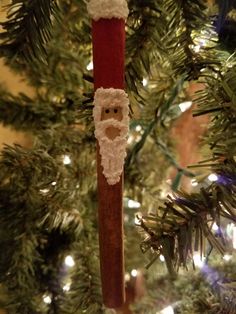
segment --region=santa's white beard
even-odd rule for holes
[[[101,156],[101,164],[103,168],[103,173],[106,178],[109,185],[114,185],[120,181],[120,177],[123,171],[125,156],[126,158],[126,150],[128,130],[128,126],[124,123],[121,122],[114,119],[110,119],[102,121],[96,123],[95,135],[99,143],[99,148],[100,148],[99,152]],[[116,137],[116,138],[112,140],[107,137],[106,130],[109,127],[114,127],[120,129],[120,135]]]

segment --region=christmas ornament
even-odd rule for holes
[[[124,161],[126,154],[127,137],[129,125],[129,102],[126,94],[123,90],[110,88],[108,89],[98,88],[95,94],[93,115],[95,123],[95,135],[99,144],[99,152],[101,156],[101,164],[103,168],[103,173],[109,185],[114,185],[120,181],[120,177],[123,171]]]
[[[116,308],[121,306],[124,302],[124,279],[123,234],[123,215],[122,211],[123,189],[123,167],[124,159],[126,155],[125,148],[129,120],[128,115],[128,99],[124,89],[124,64],[125,42],[125,20],[128,15],[128,8],[125,0],[91,0],[88,4],[88,11],[92,19],[93,60],[94,68],[94,87],[95,91],[94,104],[95,135],[97,139],[97,163],[98,185],[98,211],[99,229],[100,263],[103,298],[104,304],[110,308]]]

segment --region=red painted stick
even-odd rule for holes
[[[103,170],[101,166],[101,157],[99,153],[99,144],[97,144],[97,160],[98,182],[98,194],[99,210],[98,208],[99,225],[100,261],[103,298],[104,304],[110,308],[116,308],[122,306],[125,298],[124,287],[123,228],[123,215],[122,210],[123,188],[123,175],[118,183],[114,185],[109,185],[103,174]],[[92,27],[93,49],[94,77],[94,82],[95,90],[101,87],[106,88],[112,88],[124,89],[124,62],[125,40],[125,23],[123,19],[111,18],[113,19],[100,19],[97,21],[93,21]]]

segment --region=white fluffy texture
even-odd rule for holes
[[[108,119],[110,120],[105,120],[98,123],[95,133],[95,135],[99,142],[100,153],[101,157],[101,164],[103,168],[103,173],[106,178],[109,185],[113,185],[120,181],[120,176],[123,171],[124,162],[126,155],[127,136],[128,132],[128,127],[118,121],[114,119]],[[119,129],[120,129],[120,136],[118,136],[112,140],[107,137],[105,132],[107,128],[111,126],[111,125]]]
[[[129,101],[128,96],[125,92],[125,91],[121,89],[109,88],[105,89],[101,87],[96,90],[94,97],[94,104],[93,115],[95,123],[101,121],[102,108],[108,108],[121,107],[123,116],[122,122],[127,123],[128,126],[129,120]]]
[[[126,0],[90,0],[88,4],[87,5],[88,12],[92,19],[96,21],[102,18],[111,19],[111,18],[115,18],[126,19],[128,16],[129,11],[128,8]]]
[[[95,125],[95,136],[98,140],[99,144],[101,159],[101,164],[103,168],[103,173],[106,178],[109,185],[113,185],[119,182],[121,175],[123,171],[124,162],[126,155],[126,150],[127,140],[129,128],[129,102],[127,94],[123,90],[110,88],[108,89],[98,88],[95,94],[94,101],[94,106],[93,113]],[[122,107],[122,119],[123,120],[119,121],[113,118],[101,121],[101,116],[102,108],[112,108],[114,107]],[[106,129],[112,126],[120,130],[120,134],[116,138],[112,140],[107,137],[106,133]]]

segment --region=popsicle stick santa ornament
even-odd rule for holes
[[[128,15],[128,8],[125,0],[90,0],[87,6],[89,14],[92,20],[93,61],[94,69],[94,87],[95,91],[94,100],[94,108],[93,113],[95,125],[95,135],[97,139],[97,165],[98,187],[98,209],[99,231],[100,261],[103,301],[106,306],[110,308],[116,308],[121,306],[124,302],[125,297],[124,286],[123,225],[123,212],[122,208],[123,190],[123,171],[124,161],[126,154],[126,147],[129,124],[129,103],[127,95],[124,90],[125,22]]]

